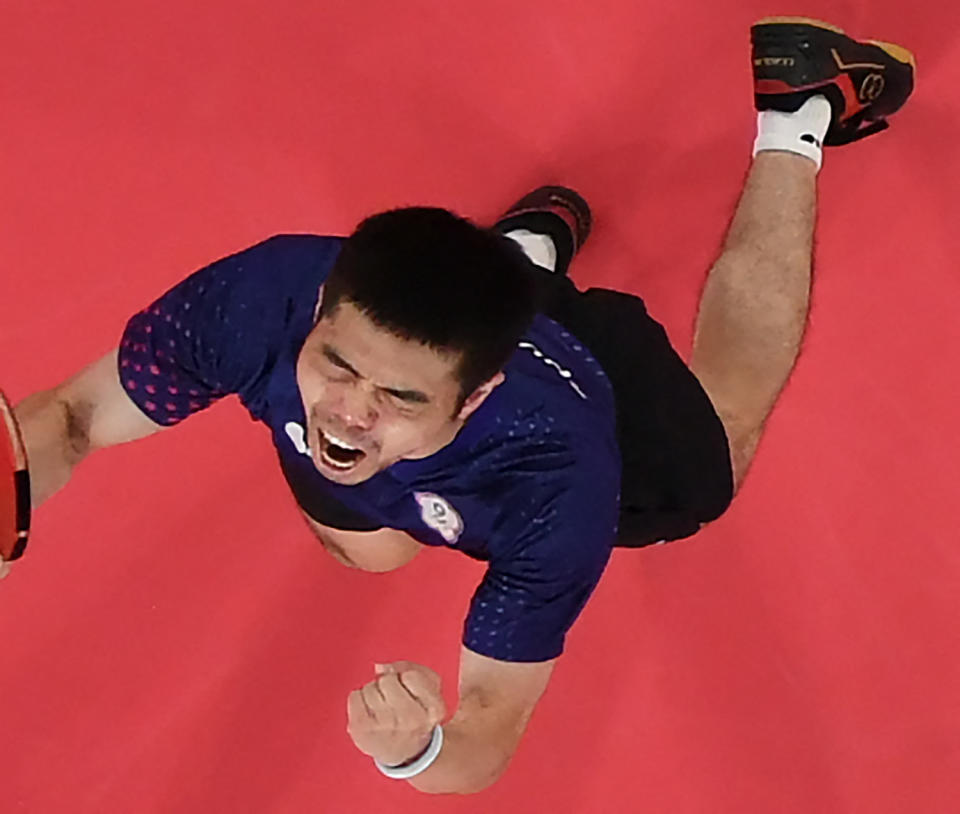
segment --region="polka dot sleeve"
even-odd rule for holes
[[[119,346],[119,373],[126,392],[147,416],[162,426],[172,426],[228,394],[239,392],[267,368],[270,328],[276,321],[270,311],[272,301],[278,298],[270,293],[270,248],[277,238],[218,261],[190,276],[128,321]]]
[[[545,661],[559,656],[563,651],[566,635],[580,614],[599,581],[610,557],[617,519],[616,484],[611,485],[601,478],[601,488],[591,488],[590,484],[571,485],[553,496],[520,537],[511,555],[494,558],[471,602],[463,633],[463,644],[472,651],[503,661],[532,662]]]

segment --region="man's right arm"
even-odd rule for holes
[[[14,409],[25,437],[35,508],[68,483],[74,467],[92,451],[146,437],[179,422],[230,393],[242,393],[271,365],[276,350],[285,340],[292,282],[279,274],[289,274],[293,282],[319,261],[331,261],[339,241],[311,236],[277,236],[210,264],[187,277],[128,321],[118,347],[55,388],[32,395]]]
[[[33,394],[17,405],[14,411],[20,425],[26,448],[30,473],[32,503],[35,509],[66,484],[76,466],[93,451],[146,437],[164,428],[148,418],[132,401],[121,384],[118,369],[118,350],[114,349],[61,384],[51,389]]]

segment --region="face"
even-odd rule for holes
[[[307,420],[307,440],[315,466],[327,479],[347,486],[360,483],[400,460],[428,457],[449,443],[472,412],[503,379],[502,372],[479,388],[457,412],[460,384],[456,376],[458,354],[443,354],[414,341],[404,340],[375,325],[351,303],[344,302],[318,322],[304,344],[297,362],[297,378]]]

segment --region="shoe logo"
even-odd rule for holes
[[[795,58],[791,57],[763,57],[754,59],[754,65],[758,67],[791,67],[795,66],[796,62]]]
[[[854,69],[873,69],[881,71],[884,71],[886,66],[881,64],[865,63],[856,63],[846,64],[843,62],[836,49],[831,49],[831,53],[839,69],[842,71]]]
[[[862,84],[859,93],[860,100],[863,102],[873,102],[881,95],[885,87],[885,78],[879,74],[872,73],[868,75]]]

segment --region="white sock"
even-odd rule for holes
[[[809,98],[797,112],[789,113],[770,110],[758,112],[758,134],[754,144],[753,155],[768,150],[792,152],[806,157],[814,161],[819,171],[822,164],[822,143],[830,124],[832,113],[830,104],[824,96],[819,95]]]
[[[557,252],[553,241],[547,234],[535,233],[525,229],[517,229],[504,235],[517,243],[532,262],[552,272],[556,270]]]

